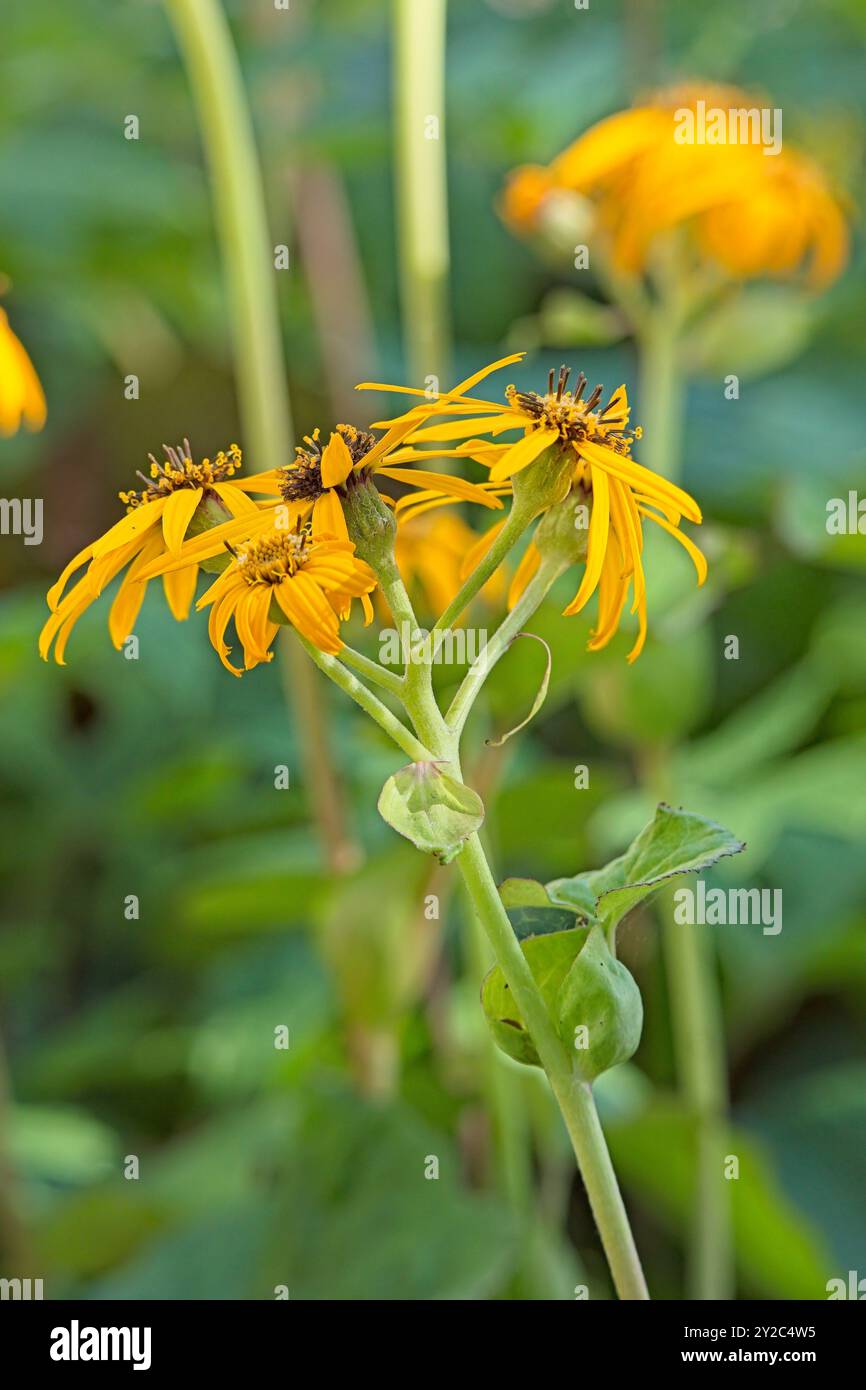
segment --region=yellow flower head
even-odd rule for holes
[[[313,534],[332,534],[349,539],[343,506],[352,488],[367,481],[375,475],[424,490],[424,497],[474,501],[491,508],[501,507],[501,503],[487,491],[458,477],[399,466],[405,456],[396,449],[412,427],[398,424],[377,440],[374,434],[341,423],[330,436],[328,443],[322,446],[318,429],[298,447],[294,463],[278,472],[277,479],[282,500],[301,517],[310,516]]]
[[[139,474],[144,487],[119,494],[127,513],[107,533],[74,556],[46,596],[51,613],[40,635],[40,653],[46,659],[53,642],[55,659],[63,665],[66,643],[74,624],[117,574],[127,569],[109,612],[109,630],[112,642],[119,650],[133,629],[151,574],[144,573],[159,557],[177,557],[189,531],[230,516],[258,515],[258,508],[246,492],[253,490],[253,480],[234,477],[241,465],[241,452],[236,444],[213,458],[194,462],[188,440],[176,448],[165,446],[165,462],[159,463],[151,454],[149,475]],[[175,619],[186,619],[196,587],[198,562],[185,562],[163,577],[164,593]],[[85,572],[68,591],[68,580],[86,564]]]
[[[15,433],[23,423],[31,430],[41,429],[45,422],[47,412],[44,392],[34,367],[25,349],[10,327],[6,313],[0,308],[0,434],[8,436]]]
[[[244,673],[227,659],[232,649],[225,644],[225,631],[232,618],[244,652],[245,670],[272,659],[271,645],[283,618],[320,649],[333,655],[341,650],[340,619],[347,616],[353,598],[364,598],[377,586],[376,576],[367,564],[354,556],[354,546],[347,540],[321,533],[314,536],[309,524],[290,531],[274,532],[245,543],[235,551],[233,561],[202,597],[197,607],[210,606],[209,637],[224,666],[238,677]]]
[[[640,429],[629,430],[629,407],[625,385],[619,387],[603,405],[604,391],[600,385],[587,394],[587,379],[581,372],[569,390],[569,369],[562,367],[557,375],[551,370],[545,394],[507,388],[505,405],[476,400],[470,418],[460,418],[470,408],[462,392],[442,395],[436,407],[415,407],[415,418],[422,422],[407,438],[411,446],[464,440],[452,453],[471,457],[489,468],[492,487],[508,486],[550,450],[560,452],[563,468],[557,503],[569,496],[586,503],[589,518],[586,569],[576,596],[563,612],[568,616],[581,610],[597,590],[599,595],[599,617],[588,646],[594,651],[606,645],[616,631],[630,589],[633,595],[632,611],[638,615],[639,633],[628,660],[634,661],[644,646],[647,628],[646,587],[642,561],[644,519],[651,520],[678,540],[694,561],[700,584],[706,578],[706,561],[698,548],[679,528],[683,518],[699,524],[702,515],[694,499],[682,489],[638,463],[632,456],[633,444],[642,437]],[[513,604],[539,566],[540,552],[531,541],[512,583],[508,601]],[[424,424],[422,411],[434,409],[446,415],[456,411],[458,418],[432,426]],[[514,443],[495,443],[470,435],[497,435],[518,429],[524,432]],[[476,375],[478,381],[500,363]],[[484,538],[489,546],[495,532]]]
[[[848,232],[840,205],[821,170],[802,153],[787,146],[766,154],[759,123],[761,104],[736,88],[694,83],[659,90],[645,104],[610,116],[589,129],[544,169],[531,166],[513,172],[500,205],[503,217],[520,233],[535,228],[548,195],[558,190],[582,194],[593,201],[599,233],[609,242],[612,260],[630,274],[643,272],[658,237],[681,226],[688,231],[697,254],[722,266],[733,278],[794,274],[804,268],[813,286],[824,287],[839,275],[848,257]],[[700,138],[688,138],[687,116],[694,118]]]

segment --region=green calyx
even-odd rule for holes
[[[547,510],[539,523],[534,536],[535,545],[544,559],[558,559],[563,567],[586,560],[589,526],[592,507],[592,497],[580,488],[567,490],[563,498]]]
[[[573,451],[557,442],[544,451],[532,464],[516,473],[512,481],[515,509],[528,514],[529,519],[537,516],[560,503],[568,493],[575,460]]]
[[[233,516],[216,493],[206,491],[192,517],[186,532],[186,539],[190,539],[232,520]],[[205,573],[218,574],[227,568],[233,557],[227,550],[200,563],[200,567]]]

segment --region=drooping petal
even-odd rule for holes
[[[177,621],[183,621],[187,619],[192,601],[195,594],[198,572],[198,565],[192,564],[183,569],[163,574],[163,588],[170,611]]]
[[[463,500],[477,503],[487,508],[497,510],[502,508],[502,501],[478,485],[454,475],[437,473],[413,468],[394,468],[386,465],[378,470],[379,474],[410,485]]]
[[[702,586],[707,577],[708,567],[706,559],[699,547],[687,536],[675,526],[670,524],[665,518],[653,514],[642,507],[638,507],[639,512],[653,521],[676,539],[685,549],[694,563],[698,578],[698,584]]]
[[[541,562],[541,555],[534,542],[530,541],[513,576],[508,592],[507,603],[509,610],[513,608],[538,570]]]
[[[564,615],[571,615],[581,610],[598,586],[608,542],[610,517],[609,482],[603,469],[592,466],[592,477],[593,505],[590,521],[585,572],[577,594],[564,611]]]

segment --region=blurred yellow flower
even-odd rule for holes
[[[530,165],[512,172],[500,204],[503,217],[521,234],[537,226],[547,198],[557,190],[585,195],[594,209],[597,229],[608,239],[614,264],[631,274],[643,272],[658,237],[679,227],[688,227],[694,249],[736,278],[791,275],[804,270],[814,288],[826,286],[842,272],[848,256],[848,230],[840,204],[819,167],[802,152],[777,143],[770,149],[758,120],[763,109],[737,88],[695,83],[659,90],[646,104],[614,114],[590,128],[545,169]],[[706,115],[724,117],[729,130],[711,129]]]
[[[25,349],[10,327],[5,311],[0,308],[0,434],[8,436],[15,433],[23,423],[31,430],[41,429],[45,422],[47,412],[44,392],[34,367]]]
[[[238,548],[231,563],[204,594],[196,607],[210,606],[209,637],[224,666],[236,676],[244,674],[227,659],[232,649],[225,644],[225,631],[232,618],[244,652],[245,670],[272,659],[271,645],[280,625],[278,614],[323,652],[337,654],[343,645],[339,629],[340,619],[347,616],[354,597],[366,597],[379,582],[370,566],[354,556],[354,546],[347,540],[322,533],[314,535],[309,524],[300,529],[262,537]]]
[[[234,476],[241,465],[241,451],[235,443],[212,459],[194,462],[188,439],[176,449],[165,446],[166,461],[161,464],[150,454],[150,477],[141,476],[144,488],[119,494],[128,513],[106,533],[74,556],[46,596],[51,614],[43,628],[38,647],[46,660],[53,641],[55,659],[63,665],[66,643],[76,621],[122,569],[129,566],[109,612],[109,630],[112,642],[119,650],[132,631],[150,578],[143,573],[160,555],[177,556],[190,529],[259,511],[247,492],[255,489],[252,478],[238,479]],[[199,563],[186,561],[163,579],[164,592],[174,618],[186,619],[195,591]],[[86,564],[86,573],[66,592],[66,585],[74,573]]]
[[[564,464],[556,502],[563,502],[571,494],[577,503],[585,503],[588,528],[586,568],[579,590],[564,612],[568,616],[581,610],[597,590],[599,595],[599,617],[589,643],[590,650],[598,650],[609,642],[616,631],[630,588],[633,594],[632,611],[638,615],[639,633],[628,660],[634,661],[644,646],[647,629],[646,584],[642,561],[644,519],[651,520],[677,540],[692,558],[701,584],[706,578],[707,564],[700,550],[679,528],[683,518],[699,524],[702,519],[698,504],[681,488],[639,464],[631,455],[633,443],[642,436],[639,428],[629,432],[629,406],[625,386],[620,386],[603,406],[601,385],[586,395],[587,380],[581,372],[572,391],[567,389],[569,369],[561,368],[557,379],[551,370],[546,393],[524,392],[508,386],[505,405],[475,399],[473,413],[464,418],[465,398],[460,394],[458,418],[430,426],[423,422],[431,407],[414,407],[419,426],[406,439],[411,447],[463,441],[452,453],[475,459],[489,468],[492,486],[508,486],[550,449],[560,450]],[[541,554],[531,541],[510,586],[509,603],[514,604],[539,566]],[[472,436],[519,430],[524,432],[516,442],[498,444]],[[477,546],[472,557],[476,564],[496,535],[496,527]],[[447,393],[438,399],[439,414],[451,414],[455,397]]]

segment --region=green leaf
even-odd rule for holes
[[[557,1001],[559,1033],[568,1046],[574,1049],[576,1069],[584,1080],[591,1081],[604,1072],[630,1058],[639,1045],[643,1023],[643,1007],[640,992],[630,972],[613,956],[602,928],[596,925],[590,931],[583,947],[559,990]]]
[[[633,907],[648,897],[670,878],[706,869],[722,858],[741,852],[746,846],[720,825],[703,817],[660,803],[653,821],[644,828],[625,853],[601,869],[549,882],[547,889],[553,905],[573,907],[589,893],[594,897],[598,918],[609,932]]]
[[[550,907],[550,900],[545,886],[536,880],[516,877],[512,877],[503,881],[499,888],[500,897],[507,910],[531,906]]]
[[[549,687],[552,667],[552,654],[549,645],[539,636],[533,633],[521,632],[511,641],[515,641],[520,637],[532,639],[544,647],[546,654],[546,664],[545,671],[529,712],[524,719],[498,738],[484,740],[489,747],[501,747],[515,734],[527,726],[538,712],[546,700]]]
[[[450,764],[433,762],[418,762],[406,766],[387,779],[379,798],[378,809],[384,820],[423,851],[437,855],[443,863],[448,863],[459,853],[466,838],[479,829],[484,819],[484,806],[478,794],[442,770]]]

